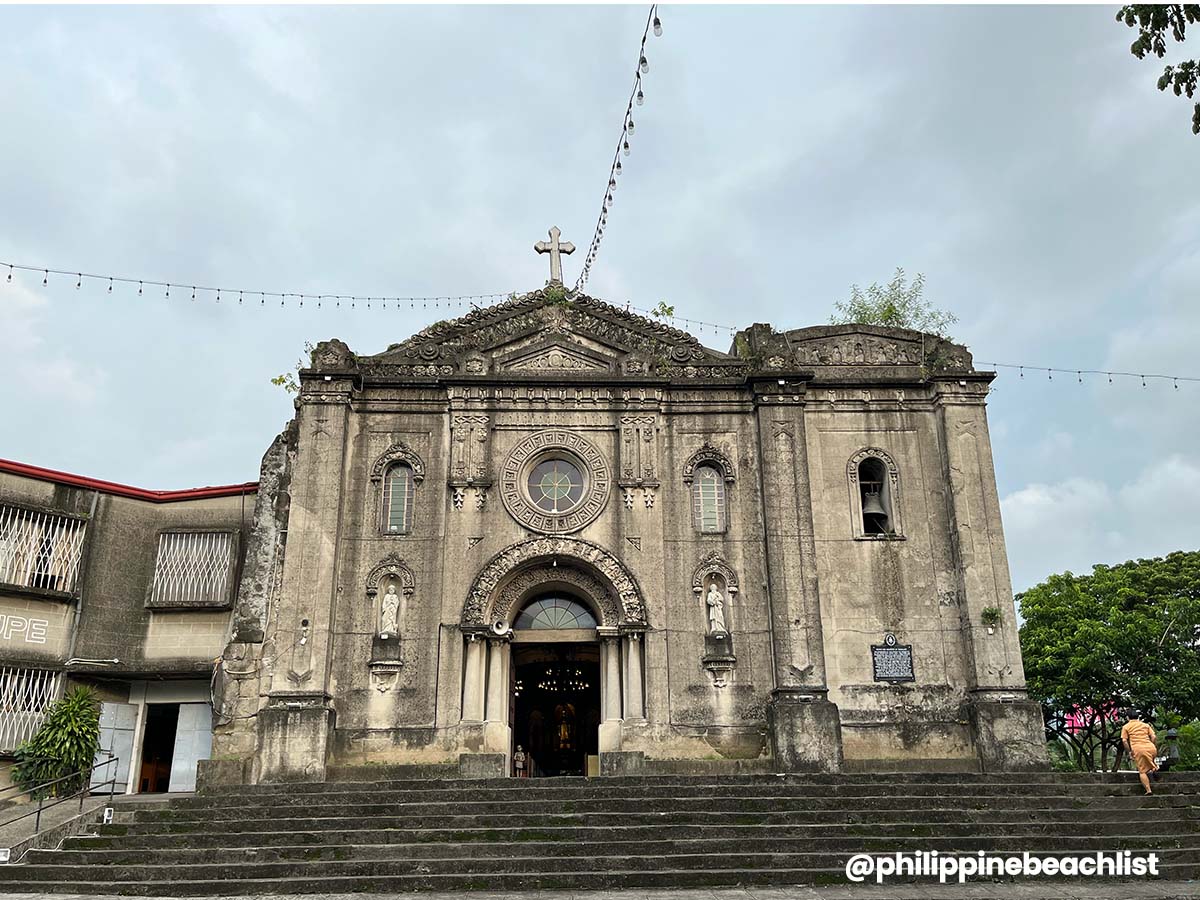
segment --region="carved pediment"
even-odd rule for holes
[[[447,367],[470,374],[482,374],[486,371],[526,371],[531,373],[620,372],[622,362],[632,356],[643,362],[643,367],[655,361],[677,365],[730,362],[729,356],[702,346],[697,338],[685,332],[590,297],[564,294],[561,287],[552,286],[430,327],[379,354],[362,359],[367,368],[406,365],[438,369]]]
[[[861,325],[841,325],[837,326],[819,326],[788,331],[787,338],[794,364],[806,368],[835,366],[840,367],[910,366],[935,369],[972,370],[972,356],[966,348],[934,335],[906,329]]]
[[[498,361],[498,369],[504,371],[569,374],[587,372],[604,372],[613,371],[615,367],[615,357],[606,357],[577,346],[569,346],[563,343],[551,343],[551,344],[520,352]]]

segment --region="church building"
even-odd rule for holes
[[[723,353],[666,324],[563,288],[553,279],[547,287],[433,326],[374,355],[359,355],[337,339],[317,344],[300,375],[295,417],[266,452],[258,483],[177,497],[131,496],[10,465],[0,473],[0,658],[6,692],[39,676],[50,694],[70,680],[99,685],[106,701],[108,732],[144,755],[153,716],[173,715],[176,762],[203,786],[327,779],[338,766],[474,777],[694,772],[1007,771],[1046,767],[1041,713],[1026,695],[985,410],[992,373],[976,371],[966,348],[920,332],[854,325],[777,330],[763,323],[747,327]],[[51,642],[29,643],[31,620],[60,622]],[[154,695],[174,697],[175,713],[150,710]],[[190,727],[181,764],[178,733]]]

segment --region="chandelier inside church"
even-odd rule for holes
[[[537,685],[540,690],[557,693],[562,692],[581,692],[587,690],[591,684],[585,679],[582,670],[577,668],[560,666],[548,666]]]

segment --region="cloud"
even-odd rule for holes
[[[53,339],[54,316],[46,297],[36,290],[25,286],[14,275],[14,282],[4,284],[6,376],[14,398],[64,402],[76,407],[95,403],[107,378],[102,367],[75,359],[63,352]],[[10,409],[6,414],[11,423],[15,410]]]
[[[1072,477],[1053,484],[1032,483],[1001,498],[1001,506],[1015,591],[1020,591],[1044,580],[1048,575],[1068,570],[1083,575],[1097,563],[1112,564],[1131,559],[1160,556],[1176,550],[1200,548],[1200,464],[1175,454],[1146,467],[1136,477],[1114,488],[1094,478]]]

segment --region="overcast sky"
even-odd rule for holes
[[[824,323],[852,284],[887,280],[896,266],[927,274],[927,297],[960,316],[954,331],[979,361],[1200,375],[1200,138],[1190,134],[1190,104],[1154,89],[1160,65],[1129,55],[1133,32],[1114,21],[1115,6],[1073,7],[663,7],[664,37],[650,42],[646,98],[589,292],[647,308],[665,299],[682,315],[739,326],[766,320],[781,328]],[[645,7],[0,8],[0,258],[67,269],[292,291],[451,295],[541,287],[548,267],[530,248],[553,223],[582,250],[565,265],[570,283],[590,238],[632,74]],[[20,274],[0,287],[4,364],[0,456],[156,489],[254,480],[263,450],[291,415],[291,399],[268,380],[294,365],[306,341],[337,336],[371,354],[454,311],[248,307],[96,286]],[[1200,388],[1001,373],[989,409],[1014,584],[1018,591],[1055,572],[1200,545]],[[699,336],[724,351],[729,337]]]

